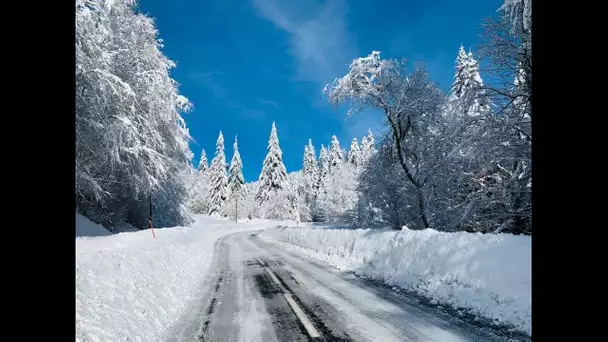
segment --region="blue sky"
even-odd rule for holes
[[[265,155],[271,124],[275,121],[286,167],[289,172],[301,169],[304,144],[311,138],[318,154],[321,144],[328,145],[332,135],[336,134],[343,148],[348,148],[353,137],[361,138],[370,129],[377,136],[383,133],[381,116],[372,112],[357,114],[347,119],[345,108],[333,109],[322,96],[322,87],[345,73],[352,59],[369,54],[373,50],[380,50],[383,57],[423,61],[432,76],[442,88],[448,89],[452,81],[455,57],[460,44],[470,47],[480,43],[481,24],[484,18],[495,15],[503,0],[434,0],[430,1],[394,0],[326,0],[140,0],[139,9],[153,18],[165,45],[164,53],[178,64],[171,75],[180,83],[180,92],[192,101],[195,109],[184,116],[194,140],[191,144],[195,166],[204,147],[210,161],[215,151],[215,143],[220,130],[224,132],[227,159],[231,159],[233,138],[237,135],[246,181],[257,180]]]

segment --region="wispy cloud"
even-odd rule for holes
[[[348,71],[348,66],[354,58],[359,57],[359,52],[355,41],[349,32],[347,19],[348,9],[346,0],[327,0],[323,2],[316,0],[299,0],[295,1],[277,0],[253,0],[261,16],[273,23],[276,27],[288,33],[290,38],[289,48],[286,52],[292,56],[296,65],[296,71],[295,80],[310,82],[317,88],[310,98],[313,108],[327,108],[328,104],[327,99],[323,97],[321,91],[324,85],[333,82],[335,78],[343,76]],[[382,115],[368,111],[356,115],[346,120],[345,110],[335,110],[336,115],[344,115],[342,127],[343,133],[351,137],[361,138],[371,129],[374,134],[378,136],[382,123]]]
[[[354,42],[347,29],[347,5],[345,0],[328,0],[323,3],[313,0],[286,1],[282,0],[253,0],[261,16],[272,22],[274,25],[290,34],[290,47],[288,52],[293,56],[297,65],[297,80],[313,82],[320,86],[330,82],[344,72],[348,63],[356,57],[357,51]]]
[[[270,100],[262,99],[260,101],[261,104],[269,106],[275,109],[276,110],[280,109],[279,108],[278,104],[274,101]]]
[[[190,77],[195,80],[203,87],[209,90],[213,96],[223,101],[226,107],[237,110],[244,118],[253,119],[261,119],[265,117],[264,111],[256,108],[250,108],[234,101],[233,99],[229,98],[229,89],[223,86],[217,79],[224,75],[221,71],[215,70],[201,72],[191,73]],[[268,101],[276,106],[276,102]]]
[[[227,105],[228,107],[239,110],[241,114],[244,118],[255,119],[261,119],[265,117],[265,115],[264,111],[257,109],[253,108],[249,108],[245,106],[233,102],[229,102]]]
[[[224,74],[220,71],[216,70],[209,71],[192,73],[188,76],[204,87],[211,91],[214,96],[220,99],[226,98],[228,94],[227,90],[215,79]]]

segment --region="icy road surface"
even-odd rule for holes
[[[218,239],[213,250],[212,262],[201,285],[201,298],[194,299],[179,321],[166,337],[167,341],[409,341],[502,341],[506,339],[433,308],[420,304],[417,300],[373,284],[314,261],[302,255],[262,241],[257,237],[258,231],[247,231],[226,235]]]

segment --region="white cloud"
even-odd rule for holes
[[[354,42],[347,29],[347,6],[345,0],[328,0],[323,3],[313,0],[286,1],[276,0],[254,0],[255,5],[261,15],[279,28],[290,34],[290,48],[288,52],[292,55],[297,64],[297,80],[313,82],[321,86],[332,81],[347,70],[347,65],[358,55]]]
[[[348,66],[354,58],[359,57],[359,52],[355,42],[348,30],[347,20],[348,8],[345,0],[327,0],[323,2],[316,0],[254,0],[255,6],[262,17],[270,21],[278,28],[289,34],[289,48],[286,52],[293,57],[297,68],[296,80],[312,82],[316,88],[310,99],[312,107],[326,108],[330,105],[321,94],[324,85],[333,82],[335,78],[343,76],[348,70]],[[379,136],[382,125],[382,115],[369,110],[357,114],[347,120],[345,108],[335,109],[335,114],[342,116],[342,129],[341,136],[349,136],[348,145],[353,137],[361,138],[371,129],[375,136]],[[338,134],[341,132],[332,132]]]
[[[265,117],[265,111],[255,108],[250,108],[232,100],[229,95],[229,89],[223,86],[219,80],[224,76],[224,73],[218,70],[210,70],[212,71],[207,71],[192,73],[188,76],[193,79],[209,91],[209,93],[218,99],[223,100],[224,105],[229,108],[238,110],[244,118],[253,119],[261,119]],[[268,101],[266,102],[271,102],[276,106],[276,102]]]

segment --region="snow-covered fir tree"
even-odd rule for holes
[[[209,170],[210,176],[210,181],[211,201],[209,211],[209,215],[216,215],[225,216],[225,203],[228,196],[228,183],[227,166],[224,148],[224,138],[222,132],[220,131],[216,144],[216,151]]]
[[[312,219],[311,215],[312,203],[310,205],[305,199],[305,182],[304,177],[303,170],[297,170],[299,171],[294,171],[288,174],[288,178],[291,183],[294,187],[296,192],[298,203],[297,207],[298,207],[300,219],[301,222],[310,222]]]
[[[345,162],[343,155],[343,151],[340,147],[337,137],[334,135],[331,142],[329,153],[322,147],[320,159],[320,168],[327,171],[320,171],[323,175],[319,186],[319,190],[313,208],[313,212],[315,220],[321,220],[327,222],[355,223],[357,215],[356,213],[357,195],[356,190],[358,183],[357,166],[359,162],[360,151],[356,139],[354,139],[347,158],[349,162]]]
[[[321,147],[318,162],[318,172],[317,189],[317,193],[323,190],[323,186],[322,185],[329,172],[329,157],[327,149],[322,144]]]
[[[311,139],[309,139],[308,143],[305,147],[304,151],[303,164],[302,173],[303,171],[303,180],[304,184],[303,188],[304,196],[305,201],[309,207],[311,206],[315,196],[316,190],[318,186],[318,167],[316,159],[316,152]]]
[[[290,220],[292,216],[292,208],[290,198],[292,196],[292,192],[285,186],[283,188],[277,189],[270,192],[267,200],[262,204],[258,206],[259,214],[260,218],[275,220]]]
[[[335,167],[330,170],[323,183],[315,203],[316,207],[316,213],[324,222],[341,223],[354,223],[356,215],[355,213],[358,197],[356,191],[358,183],[358,177],[354,165],[350,164],[346,164],[339,167]]]
[[[211,195],[210,188],[210,172],[197,171],[192,175],[191,182],[189,185],[190,189],[190,193],[189,200],[187,204],[188,209],[193,213],[198,214],[208,214],[210,206]]]
[[[360,155],[362,163],[365,163],[367,160],[366,151],[368,150],[369,146],[368,140],[367,136],[363,136],[361,140],[360,147]]]
[[[488,114],[490,109],[485,97],[482,89],[483,83],[479,70],[479,62],[473,56],[472,52],[467,53],[461,44],[457,55],[454,79],[451,89],[450,97],[448,103],[448,110],[452,111],[452,115],[461,115],[476,116],[484,114]]]
[[[485,142],[479,138],[487,128],[487,124],[492,115],[492,105],[483,89],[484,84],[479,71],[479,63],[473,56],[472,52],[466,53],[462,44],[458,51],[453,84],[443,112],[446,127],[452,132],[452,138],[450,142],[454,147],[454,156],[468,159],[457,161],[468,163],[471,167],[481,159],[475,158],[476,152]]]
[[[198,167],[198,171],[207,172],[208,168],[209,170],[209,165],[205,150],[203,148],[202,151]]]
[[[231,205],[232,205],[234,201],[235,211],[239,210],[238,209],[238,201],[243,201],[246,197],[246,190],[244,178],[242,170],[242,163],[238,149],[238,142],[236,136],[233,146],[233,155],[230,166],[229,171],[228,186]],[[241,217],[239,213],[236,213],[235,218]]]
[[[281,199],[272,199],[276,202],[271,206],[275,208],[265,208],[271,198],[280,194],[285,187],[285,183],[287,180],[287,173],[282,158],[282,152],[280,148],[275,122],[273,122],[269,139],[267,150],[267,154],[265,158],[258,182],[258,190],[255,199],[259,206],[263,217],[270,217],[266,215],[272,215],[278,217],[283,217],[289,213],[279,203]],[[278,212],[270,212],[275,209]]]
[[[375,152],[376,151],[375,146],[375,140],[371,131],[372,130],[368,130],[368,135],[363,137],[361,141],[360,153],[361,155],[361,164],[365,164]]]
[[[329,156],[329,168],[330,170],[334,168],[339,167],[341,166],[344,160],[343,151],[340,146],[339,142],[336,136],[337,135],[333,135],[331,141]]]
[[[301,222],[299,203],[300,202],[297,189],[297,184],[293,178],[288,180],[286,189],[288,193],[287,198],[289,205],[289,219],[297,222]]]
[[[469,58],[468,54],[467,54],[463,45],[461,45],[458,51],[456,60],[454,80],[451,89],[451,97],[456,98],[461,98],[467,87],[470,88],[475,81],[470,75],[469,64],[468,60]]]
[[[347,159],[348,163],[355,167],[359,166],[361,163],[361,153],[358,142],[356,138],[353,138],[348,154]]]
[[[326,190],[325,183],[329,173],[329,155],[327,150],[322,143],[320,150],[319,157],[318,161],[316,186],[314,195],[314,199],[311,203],[311,217],[313,221],[318,222],[324,220],[324,212],[322,206],[318,205],[317,200],[322,192]]]

